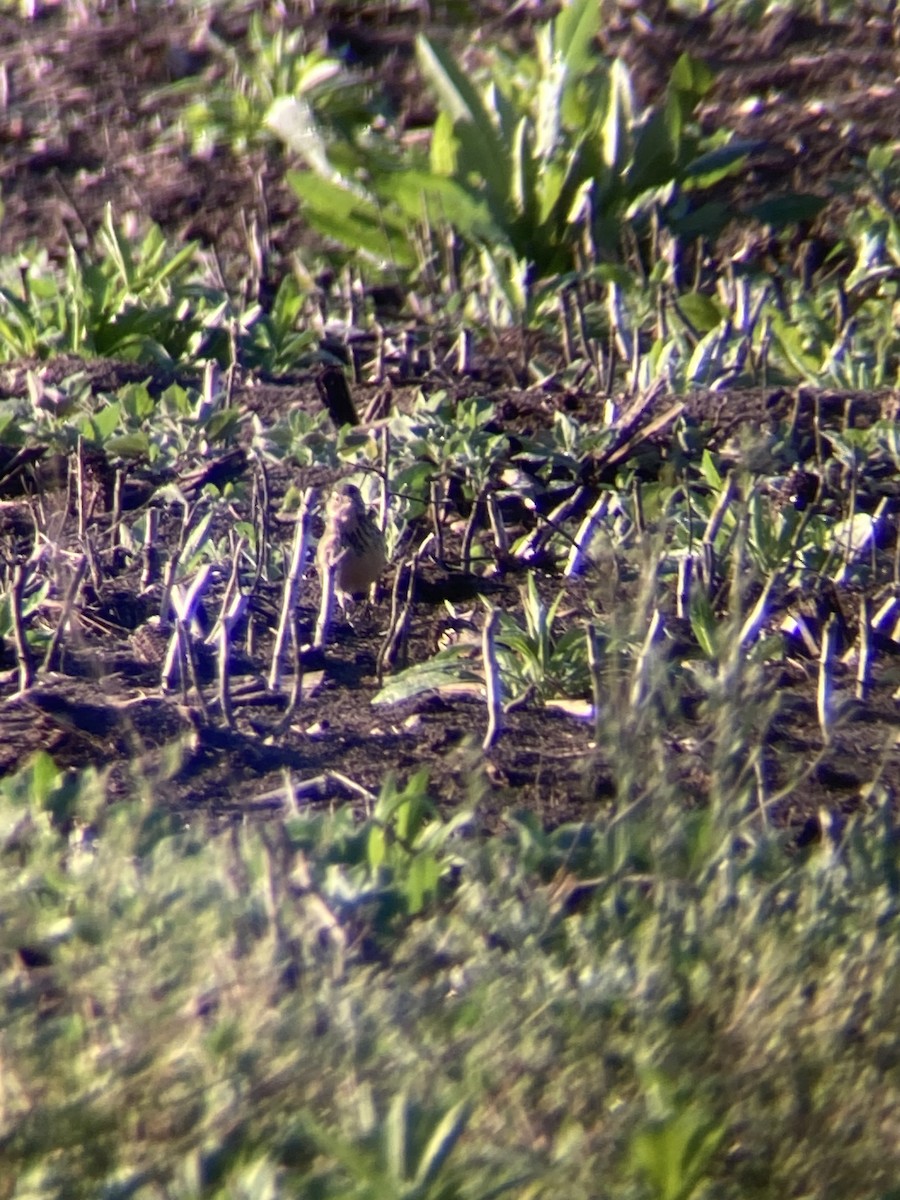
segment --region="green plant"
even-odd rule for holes
[[[62,773],[44,756],[0,785],[0,1026],[5,1066],[0,1162],[14,1198],[116,1193],[227,1196],[247,1188],[331,1197],[382,1195],[445,1197],[560,1191],[579,1200],[595,1196],[598,1177],[621,1197],[779,1196],[792,1186],[817,1195],[835,1185],[850,1198],[889,1193],[898,1166],[894,1133],[898,891],[895,823],[889,796],[873,793],[871,809],[840,836],[788,857],[779,831],[749,819],[728,759],[758,701],[733,675],[706,767],[727,787],[710,807],[685,807],[691,789],[665,770],[661,752],[672,729],[664,714],[623,704],[613,688],[600,746],[616,770],[620,801],[586,822],[547,832],[533,814],[510,816],[507,836],[441,842],[456,886],[432,891],[425,907],[396,905],[389,926],[374,920],[365,899],[373,884],[407,890],[411,842],[428,857],[430,815],[422,787],[386,789],[372,817],[356,820],[348,810],[297,813],[231,829],[193,828],[149,799],[109,801],[104,773]],[[394,839],[387,859],[369,853],[387,829]]]
[[[239,50],[216,40],[215,47],[227,71],[201,99],[193,99],[185,106],[181,118],[190,136],[195,153],[210,153],[217,145],[228,145],[235,153],[244,153],[272,137],[266,121],[273,107],[286,98],[307,97],[322,119],[338,120],[353,115],[360,119],[359,88],[347,75],[337,59],[316,49],[306,50],[307,37],[302,27],[289,30],[280,25],[271,30],[261,12],[253,12],[247,29],[246,47]],[[169,93],[196,90],[191,80],[166,89]]]
[[[161,231],[153,225],[135,249],[116,224],[111,207],[107,208],[97,242],[97,256],[83,255],[71,247],[63,277],[38,261],[21,272],[19,292],[10,287],[0,288],[0,351],[7,359],[22,355],[46,356],[67,351],[85,355],[112,356],[164,365],[201,352],[215,298],[188,283],[195,269],[196,243],[171,251]]]
[[[548,608],[540,598],[534,574],[529,572],[522,594],[523,620],[521,624],[508,613],[501,613],[497,637],[497,653],[505,692],[514,700],[529,692],[541,700],[559,697],[571,698],[586,694],[590,688],[584,628],[578,622],[563,629],[556,628],[559,610],[566,600],[565,590],[560,590]]]
[[[700,156],[697,137],[690,129],[693,108],[711,84],[711,77],[701,66],[685,57],[675,66],[663,108],[637,114],[628,71],[623,62],[603,63],[592,49],[600,14],[596,6],[581,0],[564,6],[554,21],[543,23],[537,34],[535,58],[508,61],[497,55],[491,83],[481,96],[446,52],[422,38],[418,47],[422,68],[440,98],[442,110],[432,140],[431,167],[436,176],[451,179],[470,202],[469,213],[484,203],[491,221],[490,236],[504,243],[537,279],[572,268],[576,244],[586,231],[601,258],[620,256],[623,218],[635,220],[657,208],[675,215],[677,196],[685,213],[684,193],[729,171],[748,151],[743,144]],[[475,222],[461,233],[481,238]],[[670,187],[666,199],[659,189]]]
[[[432,485],[437,481],[456,484],[466,505],[473,504],[507,450],[509,440],[506,434],[493,429],[494,404],[488,397],[478,396],[455,400],[442,389],[430,395],[420,394],[409,414],[398,414],[391,422],[392,452],[391,490],[404,501],[410,516],[421,515],[430,502]]]
[[[366,866],[368,882],[376,886],[381,897],[392,905],[397,901],[404,915],[415,915],[437,897],[440,884],[447,876],[452,864],[447,855],[447,845],[461,827],[471,821],[471,812],[457,812],[450,821],[442,821],[436,807],[427,794],[427,772],[419,771],[401,789],[392,775],[387,777],[372,815],[366,846]]]
[[[40,646],[45,645],[49,635],[46,629],[38,626],[30,618],[36,617],[51,594],[51,584],[49,580],[37,578],[26,582],[20,613],[25,629],[26,639],[30,644]],[[0,580],[0,638],[10,640],[14,628],[13,615],[13,596],[7,580]],[[0,560],[0,567],[6,575],[8,570],[8,565]]]
[[[655,1200],[687,1200],[706,1187],[708,1170],[726,1132],[721,1122],[714,1118],[699,1105],[686,1103],[676,1096],[673,1089],[658,1078],[650,1081],[650,1088],[658,1097],[661,1092],[666,1098],[659,1113],[650,1117],[645,1125],[634,1134],[631,1147],[632,1162],[647,1182]]]
[[[638,114],[624,62],[603,63],[593,49],[600,9],[588,0],[574,0],[537,29],[535,55],[509,60],[495,53],[487,85],[480,91],[449,52],[420,35],[418,45],[419,65],[438,97],[442,109],[433,131],[429,164],[405,161],[360,141],[332,143],[307,111],[280,122],[278,132],[305,158],[308,169],[289,178],[316,227],[352,248],[398,266],[411,266],[419,259],[406,234],[409,222],[450,226],[481,253],[515,313],[529,311],[531,285],[578,266],[586,237],[599,260],[621,258],[624,224],[646,224],[653,213],[688,238],[717,230],[726,220],[724,208],[695,205],[693,196],[737,167],[752,147],[742,143],[703,145],[692,120],[694,108],[712,83],[707,69],[685,57],[674,68],[665,102],[659,109]]]
[[[77,370],[71,376],[62,379],[52,388],[46,388],[35,373],[28,376],[28,395],[0,401],[0,427],[7,444],[35,441],[64,454],[76,453],[80,444],[87,450],[102,451],[109,467],[136,465],[158,472],[158,481],[178,466],[183,466],[194,451],[232,443],[239,426],[238,409],[224,405],[222,396],[211,397],[207,391],[174,383],[156,395],[146,383],[126,384],[114,392],[94,391],[85,373]]]
[[[293,274],[283,278],[268,311],[245,315],[244,322],[245,331],[240,344],[241,359],[248,368],[276,376],[290,370],[295,371],[315,361],[318,339],[314,329],[304,325],[307,314],[309,298]]]
[[[344,1197],[371,1200],[390,1195],[401,1200],[452,1200],[463,1195],[463,1176],[447,1165],[447,1160],[464,1131],[471,1114],[466,1102],[459,1102],[443,1112],[431,1113],[412,1103],[408,1095],[402,1092],[395,1095],[384,1118],[363,1137],[351,1142],[319,1129],[313,1135],[322,1150],[339,1164],[340,1173],[350,1178],[350,1187],[338,1186],[336,1193]],[[491,1191],[490,1195],[500,1195],[513,1185],[503,1185]]]

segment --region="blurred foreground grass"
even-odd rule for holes
[[[528,817],[510,814],[508,836],[484,841],[442,822],[428,800],[425,776],[387,784],[377,807],[362,824],[348,814],[302,815],[217,832],[187,827],[147,801],[107,805],[101,776],[65,777],[43,758],[3,784],[0,802],[0,966],[4,996],[0,1040],[0,1196],[10,1197],[323,1197],[652,1196],[893,1196],[900,1160],[897,845],[886,797],[864,818],[802,853],[788,853],[777,831],[741,832],[728,802],[694,814],[662,786],[629,809],[547,835]]]

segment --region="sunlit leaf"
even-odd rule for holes
[[[399,215],[388,213],[383,205],[353,189],[310,172],[288,172],[288,182],[305,207],[306,214],[319,230],[373,257],[380,263],[395,263],[402,266],[411,266],[416,258],[408,234],[408,228]]]
[[[609,77],[610,84],[606,110],[601,129],[601,140],[603,160],[610,169],[618,171],[623,168],[630,153],[630,132],[633,119],[633,99],[630,76],[626,64],[620,59],[615,59],[611,66]]]
[[[691,292],[678,296],[676,306],[679,311],[697,332],[706,333],[720,325],[725,314],[721,305],[713,298],[703,293]]]
[[[387,679],[372,701],[373,705],[388,705],[397,703],[429,691],[442,692],[455,689],[472,694],[484,685],[481,672],[472,668],[472,646],[454,646],[440,652],[422,664],[418,664]]]
[[[239,408],[226,408],[215,411],[202,425],[210,441],[217,441],[228,436],[236,430],[240,422],[241,412]]]
[[[523,117],[517,125],[511,149],[511,164],[512,168],[510,194],[511,201],[517,214],[525,219],[533,218],[536,207],[534,197],[536,181],[535,165],[532,158],[530,123]]]
[[[691,628],[705,656],[711,660],[715,660],[718,652],[715,614],[707,594],[698,587],[691,596],[690,617]]]
[[[454,122],[448,111],[441,110],[437,115],[432,131],[430,150],[430,167],[437,175],[450,177],[456,174],[458,157],[458,140],[454,131]]]
[[[485,182],[492,206],[497,212],[506,202],[510,172],[509,154],[475,88],[447,51],[420,34],[416,42],[417,54],[422,71],[437,93],[440,103],[452,118],[458,142],[457,170],[465,178],[480,176]]]
[[[465,1100],[459,1102],[448,1110],[437,1124],[420,1158],[413,1184],[418,1188],[427,1188],[436,1179],[444,1163],[458,1141],[466,1127],[471,1113],[471,1105]]]
[[[702,455],[700,465],[700,470],[703,477],[712,487],[718,491],[723,485],[725,481],[715,464],[711,451],[707,448],[705,448]]]
[[[568,73],[574,76],[584,71],[597,58],[596,39],[600,26],[601,6],[594,0],[571,0],[561,6],[553,24],[553,36],[555,45],[564,62]]]
[[[135,432],[116,437],[110,437],[105,444],[105,451],[111,456],[126,459],[142,459],[148,456],[150,449],[150,440],[147,434],[143,432]]]
[[[101,442],[105,442],[119,425],[121,418],[121,406],[117,403],[110,403],[101,408],[93,415],[92,424],[97,439]]]
[[[714,74],[705,62],[686,53],[682,53],[674,65],[670,78],[670,87],[680,92],[687,93],[694,102],[702,98],[711,88],[715,80]]]
[[[650,1122],[634,1136],[631,1149],[633,1163],[650,1186],[654,1200],[689,1200],[702,1182],[709,1163],[722,1141],[725,1131],[721,1123],[712,1119],[698,1106],[684,1108],[663,1119]]]
[[[394,202],[411,218],[435,225],[447,223],[465,236],[474,240],[501,241],[505,233],[494,223],[487,203],[472,192],[463,188],[456,180],[425,172],[410,170],[386,177],[381,186],[381,194],[387,199]]]
[[[771,328],[787,360],[804,379],[817,380],[822,370],[822,361],[809,352],[803,345],[802,335],[799,329],[784,319],[781,313],[774,313],[771,322]]]

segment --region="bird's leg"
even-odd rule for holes
[[[333,615],[336,592],[336,581],[337,561],[329,561],[321,573],[322,592],[314,636],[313,646],[319,650],[326,645]]]

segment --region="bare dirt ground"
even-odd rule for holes
[[[475,797],[489,828],[508,807],[528,807],[549,824],[591,815],[611,792],[602,764],[586,760],[590,726],[528,703],[507,717],[506,732],[486,759],[477,748],[485,723],[484,707],[475,699],[432,697],[390,709],[372,710],[377,658],[387,621],[390,574],[381,602],[340,628],[333,644],[306,663],[309,690],[288,728],[271,738],[280,711],[260,687],[277,596],[258,598],[259,642],[252,655],[235,663],[236,721],[229,729],[213,711],[205,718],[191,697],[159,696],[159,668],[139,661],[132,633],[153,611],[154,594],[140,595],[137,567],[109,562],[79,600],[83,635],[18,699],[12,647],[0,656],[0,772],[10,772],[40,746],[66,767],[113,764],[114,791],[125,793],[141,778],[180,811],[225,815],[268,811],[279,804],[284,781],[323,780],[306,797],[321,802],[359,800],[352,784],[377,791],[386,770],[429,769],[433,792],[448,809]],[[198,238],[217,249],[229,285],[240,287],[250,225],[264,232],[263,297],[276,289],[290,251],[308,237],[282,175],[287,164],[272,154],[193,156],[178,140],[160,138],[172,100],[158,90],[182,75],[212,75],[223,69],[195,20],[170,7],[162,24],[156,7],[106,10],[77,20],[60,5],[33,22],[0,15],[6,98],[0,117],[3,255],[35,240],[61,259],[69,243],[84,247],[110,201],[116,214],[151,218],[175,239]],[[770,144],[748,173],[727,184],[736,209],[766,193],[774,180],[831,198],[814,223],[799,228],[787,254],[820,258],[839,241],[837,221],[855,197],[843,186],[871,146],[891,140],[900,126],[900,63],[896,26],[859,6],[847,23],[824,25],[805,17],[779,17],[754,30],[709,17],[678,18],[661,5],[640,21],[624,8],[601,37],[603,51],[625,55],[644,100],[654,97],[683,49],[710,62],[718,78],[703,120]],[[799,828],[821,808],[844,810],[855,806],[879,756],[883,780],[900,794],[900,763],[895,750],[897,672],[891,645],[883,646],[874,688],[824,751],[816,714],[815,667],[796,658],[771,681],[785,694],[766,767],[774,791],[803,758],[819,763],[779,816]],[[794,419],[800,444],[814,410],[821,420],[862,424],[894,414],[895,398],[758,391],[687,396],[686,415],[710,445],[723,445],[740,432]],[[411,126],[425,118],[411,48],[422,14],[388,4],[348,5],[311,17],[324,43],[349,46],[356,61],[378,76]],[[490,393],[497,401],[497,428],[527,433],[550,423],[557,405],[576,415],[593,411],[594,396],[516,387],[520,345],[479,346],[476,371],[466,376],[397,378],[391,399],[396,404],[430,382],[463,395]],[[234,400],[264,416],[321,403],[312,374],[277,380],[240,379]],[[418,593],[409,652],[415,662],[432,648],[442,597],[458,584],[456,562],[433,565]],[[699,799],[707,788],[703,749],[708,729],[688,713],[672,727],[672,767]],[[526,45],[542,5],[519,5],[511,22],[504,3],[483,3],[481,43],[510,32]],[[0,396],[20,394],[30,365],[51,384],[72,372],[70,361],[7,367],[0,372]],[[148,375],[147,369],[103,360],[87,367],[98,392]],[[247,13],[213,18],[215,36],[238,48],[247,32]],[[9,510],[0,520],[3,554],[10,562],[28,530]],[[521,579],[501,572],[491,584],[498,603],[515,606]],[[851,632],[861,598],[847,591],[832,602]],[[748,227],[736,234],[760,256],[773,252],[760,231]],[[311,629],[317,600],[315,582],[301,601],[301,624]],[[893,493],[893,480],[873,480],[864,508]],[[890,531],[878,554],[894,556],[896,517]],[[572,584],[572,608],[596,581]],[[664,454],[665,428],[648,445]],[[354,396],[361,409],[372,393],[361,386]],[[441,33],[441,5],[432,5],[432,19]],[[559,579],[546,578],[547,595],[554,595]],[[659,413],[673,398],[657,398]]]

